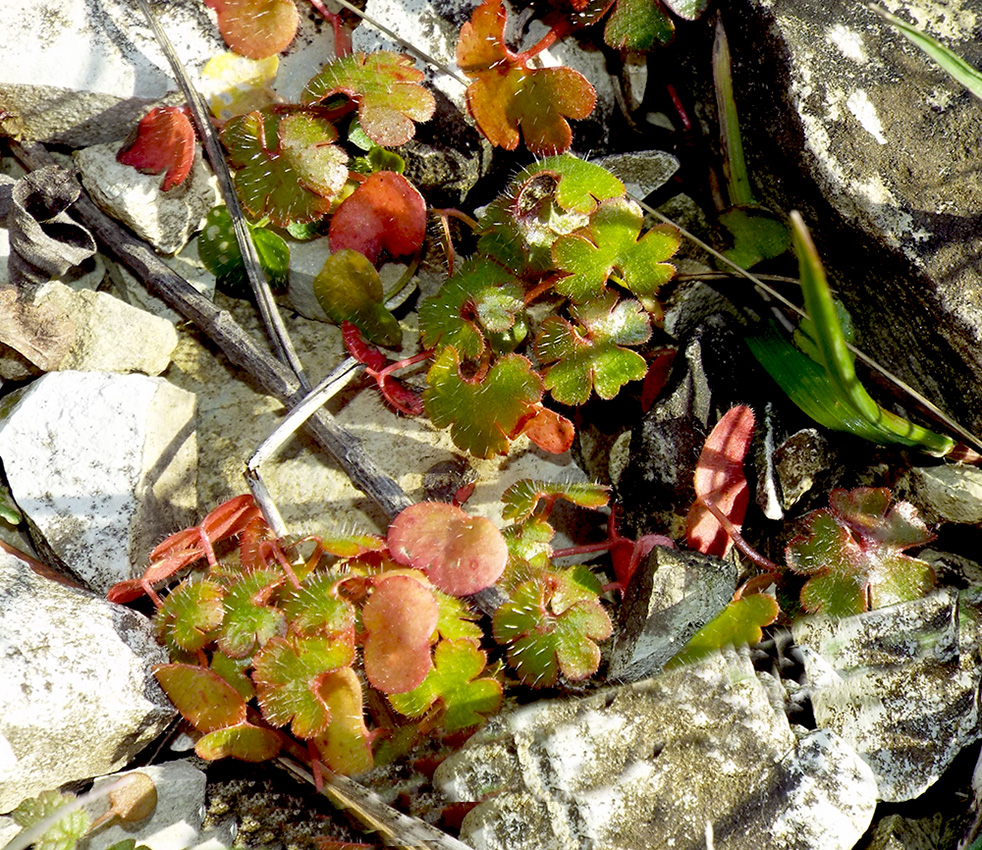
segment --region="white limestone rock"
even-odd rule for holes
[[[678,669],[636,684],[608,689],[585,698],[539,702],[495,718],[435,771],[435,784],[451,801],[483,801],[464,817],[460,838],[476,850],[605,850],[701,846],[706,835],[717,850],[850,849],[868,827],[874,811],[876,787],[871,771],[841,738],[821,730],[796,739],[782,710],[771,702],[746,653],[725,652],[699,664]]]
[[[95,589],[104,593],[112,584],[141,574],[149,552],[165,535],[193,523],[195,512],[196,448],[194,395],[177,388],[160,378],[87,372],[57,372],[43,376],[24,390],[6,397],[0,405],[0,454],[16,503],[54,554]]]
[[[879,798],[890,803],[917,798],[938,779],[961,749],[982,736],[978,706],[982,669],[978,660],[982,599],[978,591],[941,590],[925,598],[840,619],[817,616],[797,621],[791,631],[803,654],[817,726],[833,731],[852,745],[872,769],[877,781]]]
[[[982,469],[972,465],[963,464],[911,468],[910,475],[911,491],[907,498],[919,508],[926,521],[931,523],[940,521],[954,523],[975,524],[982,523]]]
[[[149,621],[139,614],[83,591],[42,578],[18,559],[0,552],[0,812],[10,812],[21,800],[74,780],[83,779],[119,769],[162,731],[176,713],[150,673],[151,665],[168,661],[166,651],[156,643]]]
[[[206,782],[206,774],[185,761],[174,761],[159,765],[152,765],[99,778],[93,785],[93,792],[129,774],[142,773],[150,778],[156,788],[157,804],[151,816],[138,823],[122,826],[117,823],[100,830],[87,841],[87,850],[105,850],[121,840],[134,839],[138,845],[144,845],[152,850],[186,850],[196,845],[200,836],[204,813]],[[108,800],[104,800],[96,816],[109,809]]]
[[[196,152],[193,166],[186,180],[165,192],[160,188],[165,176],[144,174],[134,168],[116,161],[116,155],[121,146],[115,142],[86,148],[75,152],[75,160],[81,172],[81,181],[95,203],[106,213],[124,224],[163,253],[172,254],[180,250],[194,233],[201,229],[208,212],[221,202],[216,179],[202,159],[200,149]]]

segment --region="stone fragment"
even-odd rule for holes
[[[811,490],[818,479],[828,479],[838,461],[838,456],[835,448],[826,437],[815,428],[807,428],[796,432],[780,443],[773,452],[773,462],[780,491],[780,504],[783,509],[789,509]]]
[[[464,817],[460,838],[476,850],[588,850],[713,846],[718,850],[851,849],[869,824],[874,811],[876,786],[869,768],[838,736],[820,729],[796,739],[782,710],[773,706],[746,653],[727,651],[696,665],[681,668],[635,684],[608,689],[582,699],[542,701],[495,718],[435,771],[435,784],[452,801],[483,801]]]
[[[94,202],[106,213],[129,227],[164,254],[174,254],[185,245],[192,234],[201,229],[208,212],[221,202],[215,177],[203,161],[200,150],[196,152],[191,172],[183,183],[164,192],[161,188],[164,175],[143,174],[134,168],[115,161],[120,144],[111,143],[85,148],[74,153],[83,184]]]
[[[647,151],[608,155],[599,158],[594,161],[611,172],[623,182],[628,194],[638,200],[644,200],[645,197],[665,184],[679,168],[679,160],[672,155],[661,151]]]
[[[142,574],[148,553],[164,536],[193,523],[195,513],[196,442],[194,396],[159,378],[103,373],[61,372],[47,374],[23,390],[6,397],[0,407],[0,455],[16,502],[52,554],[101,593],[116,582]]]
[[[912,468],[910,472],[910,483],[911,491],[907,498],[920,509],[926,521],[930,523],[940,522],[974,524],[982,523],[982,469],[972,465],[956,464]]]
[[[21,800],[65,783],[119,769],[162,731],[176,713],[150,673],[151,665],[168,661],[166,651],[156,643],[149,621],[140,614],[79,590],[42,578],[17,558],[0,553],[0,812],[10,812]]]
[[[877,779],[879,798],[890,803],[917,798],[938,779],[961,749],[981,737],[978,699],[982,670],[979,657],[982,598],[977,590],[963,591],[941,590],[925,598],[840,619],[816,616],[796,621],[791,631],[802,652],[817,724],[847,740],[870,766]]]
[[[764,203],[778,210],[800,209],[814,234],[832,286],[852,312],[859,346],[975,432],[982,428],[982,270],[982,235],[977,220],[982,203],[982,183],[977,178],[977,141],[982,135],[982,104],[864,4],[827,3],[822,0],[743,0],[731,8],[726,24],[734,60],[734,90],[743,121],[744,146]],[[982,64],[982,46],[977,37],[982,7],[976,0],[958,4],[913,0],[885,6],[954,50],[973,68]]]
[[[731,599],[737,584],[736,566],[731,562],[690,551],[678,551],[656,545],[638,568],[628,585],[621,605],[607,672],[610,680],[630,682],[649,677],[661,671],[665,664],[682,649],[691,637],[722,610]]]
[[[204,814],[206,775],[186,761],[174,761],[159,765],[154,765],[99,778],[93,785],[93,792],[129,774],[142,773],[151,779],[156,789],[157,804],[151,816],[139,823],[122,825],[118,821],[99,831],[87,842],[88,850],[105,850],[117,842],[133,838],[138,845],[144,845],[152,850],[183,850],[197,846]],[[108,800],[104,800],[96,816],[109,808]]]
[[[198,253],[197,239],[193,239],[176,255],[163,255],[161,261],[182,277],[200,294],[213,300],[216,287],[216,278],[203,264]],[[119,284],[128,302],[173,323],[183,322],[182,317],[158,298],[149,292],[143,282],[139,281],[123,266],[118,266],[119,276]]]

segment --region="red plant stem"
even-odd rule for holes
[[[312,6],[326,19],[331,23],[333,31],[335,43],[335,55],[339,59],[349,56],[352,52],[352,45],[350,34],[344,26],[339,14],[332,13],[320,0],[310,0]]]
[[[552,46],[555,42],[569,34],[573,28],[572,22],[567,19],[564,19],[553,27],[540,41],[527,50],[515,56],[514,60],[516,64],[525,65],[538,54]]]
[[[455,208],[433,208],[429,212],[442,218],[456,218],[464,223],[473,230],[477,230],[480,225],[477,220],[463,212]]]
[[[391,363],[375,375],[380,382],[388,377],[395,371],[405,368],[432,357],[434,349],[428,349],[411,357]],[[375,374],[370,370],[366,369],[371,374]]]
[[[762,569],[769,572],[783,572],[782,567],[763,556],[751,547],[728,517],[710,500],[702,496],[699,500],[717,520],[732,540],[737,549],[755,564]]]
[[[684,132],[689,133],[692,128],[692,123],[687,111],[684,106],[673,85],[669,83],[666,86],[667,91],[681,123]]]
[[[551,289],[559,279],[566,275],[557,273],[548,275],[531,289],[527,291],[523,299],[525,306],[529,305],[541,295]]]
[[[618,540],[609,540],[601,543],[579,545],[553,551],[552,557],[559,558],[588,553],[609,551],[617,544]]]

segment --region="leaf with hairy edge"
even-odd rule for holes
[[[830,508],[811,512],[803,519],[804,531],[790,541],[786,549],[786,561],[793,571],[810,577],[801,590],[801,602],[806,611],[845,616],[923,597],[935,584],[935,575],[930,565],[902,551],[912,546],[925,544],[934,538],[909,502],[898,502],[890,506],[891,494],[887,488],[859,488],[853,491],[835,490],[830,496]]]
[[[200,650],[213,640],[215,631],[221,625],[224,614],[223,602],[224,590],[220,585],[208,579],[188,579],[183,582],[168,595],[155,615],[155,625],[158,636],[168,645],[190,652]]]
[[[395,348],[400,346],[402,339],[402,330],[397,319],[384,305],[384,294],[381,280],[375,268],[366,256],[355,250],[343,248],[330,255],[313,281],[313,291],[318,302],[331,319],[339,324],[349,322],[359,328],[369,340],[384,347]]]
[[[233,166],[237,170],[233,179],[243,207],[255,218],[268,217],[274,225],[284,227],[292,223],[312,222],[327,215],[348,178],[347,154],[332,143],[337,139],[337,132],[329,122],[313,115],[298,113],[282,116],[274,107],[234,118],[223,127],[222,138]]]
[[[419,307],[419,321],[424,348],[433,348],[439,345],[453,345],[464,357],[475,358],[483,354],[486,338],[490,333],[506,331],[514,325],[516,318],[524,309],[523,293],[514,274],[489,258],[481,256],[464,262],[443,285],[438,294],[425,299]]]
[[[522,479],[506,489],[501,498],[503,505],[502,516],[506,521],[523,522],[533,515],[541,500],[545,499],[551,503],[560,498],[582,507],[596,509],[606,505],[609,499],[609,488],[598,484],[567,482],[551,482],[529,479]]]
[[[200,738],[195,745],[195,754],[206,760],[216,760],[220,758],[229,757],[248,762],[259,763],[270,760],[278,754],[282,746],[282,736],[274,730],[253,725],[246,720],[237,724],[212,731]]]
[[[439,643],[434,652],[433,668],[421,684],[410,692],[389,696],[390,702],[397,711],[409,717],[418,717],[424,714],[437,702],[443,710],[441,726],[449,733],[474,727],[483,723],[487,716],[497,711],[502,701],[502,689],[500,683],[489,677],[478,678],[485,668],[487,657],[474,640],[444,640]]]
[[[255,697],[255,689],[248,672],[252,666],[252,657],[240,658],[232,658],[219,650],[214,650],[211,655],[210,669],[219,675],[236,689],[244,700],[248,701]]]
[[[505,592],[549,569],[553,552],[551,542],[556,534],[548,522],[538,517],[532,517],[522,523],[508,526],[503,531],[509,550],[509,561],[504,574],[498,584]]]
[[[675,27],[670,15],[659,0],[619,0],[605,26],[604,38],[608,45],[618,50],[627,51],[649,51],[658,46],[668,45],[674,38]]]
[[[542,382],[527,359],[517,354],[510,354],[498,360],[482,377],[466,378],[462,375],[460,357],[455,348],[447,346],[438,354],[427,375],[428,387],[423,396],[425,411],[435,426],[451,428],[451,435],[456,445],[476,456],[484,458],[507,453],[510,441],[523,427],[542,395]]]
[[[241,723],[246,719],[246,704],[242,695],[217,672],[200,666],[184,664],[157,665],[153,671],[156,679],[178,711],[199,731],[208,732]]]
[[[316,572],[304,580],[299,589],[291,589],[284,595],[282,606],[290,622],[290,629],[298,635],[307,636],[318,634],[330,637],[354,637],[355,611],[351,603],[340,596],[338,585],[343,576],[335,574]]]
[[[251,291],[231,219],[226,207],[222,205],[211,210],[206,217],[204,226],[197,242],[200,259],[207,269],[215,275],[219,285],[225,286],[232,294],[242,297],[250,296]],[[262,268],[273,291],[283,291],[287,288],[290,260],[290,251],[284,239],[271,231],[246,222]]]
[[[347,248],[363,253],[374,265],[383,250],[394,257],[413,254],[419,250],[425,237],[426,217],[425,200],[403,175],[387,171],[379,171],[370,175],[339,206],[332,217],[329,230],[329,239],[332,253]]]
[[[295,37],[299,21],[298,11],[293,0],[205,0],[205,4],[217,12],[219,29],[227,45],[235,51],[251,59],[263,59],[285,50]]]
[[[752,410],[745,406],[737,406],[730,409],[719,421],[705,442],[696,467],[694,480],[697,500],[689,510],[686,523],[686,541],[690,549],[724,558],[734,542],[701,500],[709,500],[740,530],[749,502],[749,488],[744,474],[743,462],[753,437],[754,419]]]
[[[693,21],[698,19],[705,11],[708,8],[709,0],[664,0],[666,6],[676,15],[686,20]]]
[[[507,15],[501,0],[484,0],[475,10],[470,20],[462,26],[457,46],[457,64],[472,81],[466,92],[467,105],[481,132],[495,145],[511,150],[517,148],[521,132],[530,151],[539,154],[554,154],[567,150],[571,142],[571,130],[565,118],[586,118],[593,110],[597,94],[584,76],[569,68],[529,68],[524,59],[508,50],[504,40]]]
[[[116,156],[118,162],[135,168],[143,173],[156,174],[166,172],[161,188],[165,192],[183,183],[190,172],[195,154],[195,133],[185,110],[179,106],[154,107],[139,123],[135,138],[120,149]]]
[[[425,122],[431,118],[435,110],[435,99],[432,93],[418,84],[426,75],[415,67],[411,57],[386,51],[379,51],[371,54],[355,53],[331,62],[309,81],[301,96],[304,103],[320,102],[334,94],[343,94],[358,103],[358,122],[367,136],[379,146],[399,146],[414,136],[415,122]]]
[[[525,425],[522,432],[537,446],[543,450],[556,454],[562,454],[570,449],[575,438],[575,426],[569,419],[550,409],[539,405],[536,409],[534,414]]]
[[[431,668],[430,641],[438,623],[439,611],[437,602],[429,588],[411,576],[397,574],[378,577],[374,590],[362,610],[362,620],[366,633],[364,649],[364,667],[366,676],[371,685],[386,694],[401,693],[412,690],[421,683]]]
[[[367,772],[374,766],[371,745],[371,736],[364,722],[362,685],[356,673],[349,667],[326,675],[319,691],[330,711],[331,721],[326,730],[313,741],[319,756],[329,770],[345,775],[356,775]]]
[[[351,664],[354,659],[354,646],[349,640],[319,636],[304,637],[289,635],[272,639],[256,654],[253,676],[263,716],[271,725],[282,726],[291,723],[292,734],[304,739],[313,737],[323,732],[330,719],[329,710],[318,691],[325,674]]]
[[[651,336],[649,317],[638,302],[631,300],[618,300],[614,293],[609,292],[602,297],[577,307],[571,311],[581,324],[576,326],[557,316],[549,316],[542,324],[534,346],[536,356],[544,363],[555,363],[546,370],[544,384],[557,402],[570,405],[584,404],[594,388],[601,398],[610,399],[616,396],[622,386],[630,381],[643,379],[648,367],[642,356],[622,346],[642,344]]]
[[[507,545],[499,529],[486,517],[471,517],[455,505],[439,502],[424,502],[410,506],[399,513],[389,526],[388,541],[391,555],[398,562],[422,571],[440,590],[455,596],[473,594],[493,584],[503,572],[508,556]]]
[[[581,566],[557,573],[549,573],[518,586],[509,600],[496,610],[493,620],[493,634],[498,642],[507,645],[508,658],[522,682],[533,687],[553,686],[560,672],[569,680],[582,680],[598,670],[601,654],[595,641],[607,639],[612,632],[611,620],[598,601],[599,584],[586,567]]]
[[[272,637],[285,635],[287,627],[286,617],[283,611],[269,603],[270,597],[285,579],[281,569],[265,568],[238,577],[227,589],[223,601],[225,615],[218,633],[217,642],[220,650],[232,658],[242,658],[251,655]]]
[[[483,630],[474,622],[478,616],[469,608],[464,600],[435,588],[433,592],[439,606],[439,616],[437,626],[437,630],[442,638],[446,640],[468,639],[478,641],[483,637]]]
[[[669,225],[659,225],[650,229],[639,240],[644,212],[633,202],[618,198],[604,201],[592,215],[588,228],[559,238],[552,247],[552,256],[558,269],[569,274],[555,284],[556,291],[578,302],[594,299],[603,293],[609,278],[616,273],[618,282],[641,299],[650,312],[661,313],[655,298],[658,289],[674,275],[675,267],[664,261],[675,253],[680,243],[680,231]]]
[[[727,646],[755,645],[762,640],[762,628],[774,622],[780,610],[775,598],[766,594],[754,593],[730,602],[724,610],[692,636],[682,650],[667,663],[666,670],[699,661],[707,657],[714,651]]]

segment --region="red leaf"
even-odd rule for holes
[[[383,576],[377,580],[374,591],[362,609],[362,621],[367,633],[364,650],[364,666],[366,677],[374,687],[386,694],[405,693],[419,686],[432,666],[429,645],[439,618],[438,604],[432,592],[417,580],[407,575]]]
[[[134,167],[143,173],[158,174],[167,171],[161,190],[166,191],[182,183],[187,177],[192,167],[195,149],[193,128],[184,110],[178,107],[167,106],[153,108],[139,123],[135,140],[121,148],[116,157],[118,162]]]
[[[643,380],[640,400],[642,412],[647,412],[657,399],[667,384],[671,369],[677,350],[673,348],[664,348],[655,353],[650,360],[647,372]]]
[[[393,172],[381,171],[372,174],[347,198],[341,203],[331,220],[329,232],[330,249],[334,252],[347,248],[359,251],[374,264],[383,249],[394,257],[415,253],[421,245],[425,236],[426,216],[425,202],[417,190],[402,176]]]
[[[473,594],[493,584],[502,575],[508,556],[508,549],[503,535],[491,521],[483,517],[472,517],[454,505],[438,502],[424,502],[407,507],[393,521],[389,528],[387,539],[392,556],[397,562],[422,570],[439,589],[449,594],[459,596]]]
[[[572,422],[565,417],[547,408],[540,407],[527,423],[524,428],[524,432],[535,445],[544,450],[552,453],[559,454],[566,452],[571,446],[575,436],[575,428]]]
[[[696,502],[689,511],[685,528],[688,547],[704,553],[724,557],[734,542],[701,501],[709,499],[739,529],[745,515],[749,499],[749,490],[743,470],[743,460],[749,448],[753,433],[754,417],[749,407],[737,406],[730,409],[720,420],[705,443],[696,468],[695,477]]]
[[[276,54],[288,47],[295,36],[299,20],[298,12],[293,0],[205,0],[206,5],[215,10],[218,16],[218,26],[227,45],[237,53],[252,59],[262,59]]]

